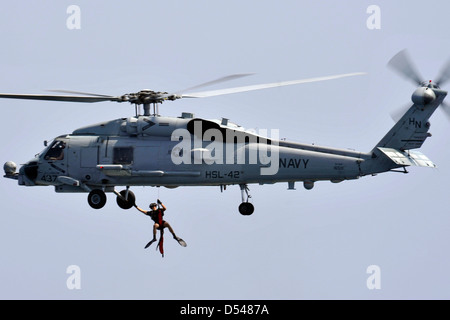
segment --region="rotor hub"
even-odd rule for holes
[[[161,103],[165,100],[167,99],[168,92],[157,92],[150,90],[142,90],[138,92],[126,94],[120,97],[120,102],[130,102],[130,103],[139,105],[144,104]]]
[[[439,85],[431,80],[427,81],[425,81],[420,84],[422,85],[420,86],[429,88],[434,89],[440,89]]]

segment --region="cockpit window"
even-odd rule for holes
[[[50,147],[44,157],[45,160],[63,160],[64,158],[64,150],[67,144],[63,141],[55,141]]]

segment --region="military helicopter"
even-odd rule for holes
[[[159,105],[164,102],[187,98],[201,98],[306,83],[336,79],[364,74],[354,73],[217,90],[188,93],[204,87],[244,77],[250,74],[235,74],[204,83],[175,93],[159,92],[148,90],[116,96],[72,91],[58,90],[59,95],[11,94],[0,94],[0,98],[40,100],[91,103],[110,101],[117,102],[127,102],[135,105],[135,116],[113,120],[87,126],[57,137],[41,152],[17,170],[16,164],[10,160],[4,164],[5,178],[16,179],[21,186],[54,186],[56,193],[86,192],[89,206],[98,210],[106,205],[107,193],[114,193],[119,207],[126,210],[134,206],[136,198],[130,187],[147,186],[174,188],[184,186],[219,186],[222,190],[229,185],[240,185],[242,203],[238,206],[241,215],[251,215],[255,210],[250,200],[248,184],[270,184],[282,182],[288,184],[288,189],[295,189],[295,182],[302,182],[307,191],[312,189],[317,181],[329,181],[337,183],[383,172],[396,171],[407,173],[406,166],[436,167],[434,163],[417,150],[429,136],[430,124],[428,120],[447,95],[439,86],[450,79],[450,65],[446,66],[436,82],[423,80],[412,65],[406,51],[400,51],[387,65],[419,85],[412,95],[413,105],[406,110],[390,131],[368,152],[355,151],[300,143],[281,140],[274,134],[269,138],[262,134],[247,130],[225,118],[212,120],[197,118],[191,113],[183,113],[179,118],[159,116]],[[124,190],[116,191],[117,186],[124,186]]]

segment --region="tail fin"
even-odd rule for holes
[[[432,135],[428,132],[430,126],[429,119],[443,101],[448,92],[435,88],[433,91],[437,97],[428,103],[415,103],[401,118],[393,127],[378,143],[371,151],[372,161],[366,161],[367,168],[364,172],[374,174],[412,165],[417,166],[431,167],[433,168],[437,166],[424,155],[418,151],[412,151],[412,149],[417,149],[421,147],[427,138]]]
[[[378,148],[389,148],[403,151],[420,148],[428,137],[432,135],[428,131],[430,127],[430,123],[428,121],[437,108],[443,101],[447,94],[446,91],[438,89],[433,89],[436,95],[436,98],[428,104],[422,105],[415,103],[383,138],[379,142],[372,151],[372,153],[379,154]]]

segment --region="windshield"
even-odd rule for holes
[[[64,158],[64,150],[67,144],[63,141],[57,140],[49,147],[44,157],[45,160],[63,160]]]

